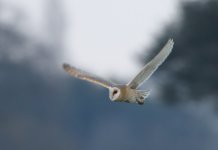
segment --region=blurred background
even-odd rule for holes
[[[5,150],[44,150],[60,150],[112,150],[152,149],[173,150],[218,150],[218,120],[217,116],[218,106],[218,51],[218,1],[214,0],[156,0],[152,1],[134,0],[116,0],[105,1],[95,0],[91,1],[85,0],[0,0],[0,145],[0,149]],[[142,106],[124,103],[112,103],[109,99],[107,90],[89,83],[72,78],[62,70],[62,63],[66,62],[122,84],[129,81],[149,59],[150,60],[162,47],[169,38],[174,38],[175,46],[172,53],[167,60],[141,89],[151,89],[151,95]]]

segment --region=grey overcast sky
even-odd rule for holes
[[[146,48],[148,49],[151,44],[156,41],[155,38],[159,35],[166,24],[179,18],[180,11],[180,7],[179,7],[181,0],[115,0],[55,0],[55,1],[60,3],[64,16],[66,25],[65,28],[65,33],[64,42],[65,48],[64,53],[66,61],[77,66],[100,75],[112,76],[120,78],[128,78],[132,76],[140,69],[137,64],[136,55],[142,53]],[[43,14],[45,10],[44,3],[51,0],[2,0],[4,1],[20,7],[29,15],[25,30],[31,30],[31,34],[41,34],[45,33],[46,28],[43,28]]]
[[[167,23],[176,19],[179,15],[179,4],[178,0],[154,0],[150,1],[140,0],[99,0],[74,0],[70,2],[66,0],[65,2],[68,14],[69,20],[71,20],[71,28],[69,28],[66,42],[67,46],[67,55],[69,60],[72,60],[72,63],[82,67],[87,70],[94,71],[98,74],[105,75],[113,75],[117,77],[130,77],[136,73],[139,70],[135,56],[149,47],[152,42],[155,42],[155,35],[158,35]],[[67,5],[68,3],[72,3],[71,5]]]

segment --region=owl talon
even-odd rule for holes
[[[142,103],[142,101],[138,101],[136,102],[140,105],[143,105],[144,104],[144,100]]]

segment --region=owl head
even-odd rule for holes
[[[121,92],[119,88],[115,87],[113,87],[109,89],[109,96],[112,101],[116,101],[120,96]]]

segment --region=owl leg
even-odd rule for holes
[[[146,99],[149,95],[150,93],[150,91],[137,90],[136,92],[137,94],[136,98],[136,102],[140,105],[143,105],[144,103],[145,97]]]
[[[136,102],[140,105],[143,105],[144,103],[144,101],[138,101]]]

